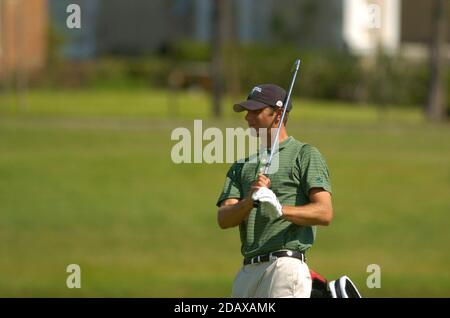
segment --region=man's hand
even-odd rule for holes
[[[282,207],[276,196],[274,192],[266,187],[260,187],[257,191],[253,193],[252,198],[255,201],[259,201],[264,209],[267,210],[272,217],[277,218],[281,217],[283,214]]]
[[[252,194],[260,188],[267,189],[270,187],[270,179],[264,175],[260,174],[255,182],[251,186],[251,188],[247,196],[241,200],[239,200],[236,198],[231,198],[223,201],[218,211],[218,222],[220,227],[224,229],[236,226],[240,224],[248,215],[253,208]]]
[[[271,182],[269,178],[263,174],[259,174],[257,178],[253,184],[251,186],[250,190],[248,194],[248,197],[251,198],[253,194],[254,193],[259,189],[262,187],[270,188]]]

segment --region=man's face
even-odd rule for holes
[[[247,114],[245,118],[248,123],[249,127],[256,129],[257,136],[259,136],[259,129],[264,128],[268,129],[267,134],[270,135],[270,128],[275,128],[278,123],[275,119],[276,119],[278,113],[269,107],[264,108],[259,110],[247,110]]]

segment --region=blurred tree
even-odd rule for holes
[[[446,43],[447,1],[445,0],[433,0],[432,9],[432,39],[430,45],[430,83],[428,101],[426,108],[426,115],[429,120],[440,120],[444,118],[446,114],[445,108],[446,104],[446,94],[444,82],[445,78],[446,61],[444,56]]]
[[[211,62],[212,94],[212,113],[215,118],[220,118],[222,114],[221,100],[223,93],[223,41],[224,33],[227,28],[226,24],[230,20],[223,17],[229,10],[225,7],[230,4],[228,0],[214,0],[213,5],[213,12],[212,16],[213,32],[211,39],[212,57]]]
[[[228,94],[231,95],[232,99],[237,99],[240,93],[240,73],[239,69],[240,53],[239,46],[237,42],[237,24],[235,12],[236,12],[235,1],[230,1],[228,0],[225,8],[224,17],[224,46],[223,50],[224,58],[224,78],[226,82],[226,89]]]
[[[17,64],[15,72],[16,88],[16,102],[18,106],[18,111],[26,111],[28,108],[27,98],[28,84],[28,71],[26,63],[26,49],[27,51],[26,42],[26,20],[22,19],[21,16],[22,13],[25,9],[26,4],[22,1],[16,1],[15,4],[16,8],[15,12],[16,16],[15,15],[16,41],[17,45],[16,47],[17,51],[16,56],[17,60]]]

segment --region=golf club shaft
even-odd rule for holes
[[[300,65],[300,59],[297,59],[294,64],[293,69],[294,74],[293,75],[284,105],[282,116],[279,123],[275,137],[272,142],[270,154],[269,158],[264,168],[263,175],[267,175],[269,169],[272,161],[275,149],[275,146],[278,142],[279,135],[285,116],[290,100],[292,92],[295,82]]]

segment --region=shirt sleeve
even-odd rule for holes
[[[302,190],[306,196],[309,196],[309,191],[313,188],[323,188],[326,192],[332,193],[330,178],[328,168],[324,158],[318,150],[318,149],[310,145],[306,144],[302,148],[299,154],[298,162],[299,166],[300,178],[300,182]]]
[[[226,176],[225,182],[221,193],[216,204],[218,208],[223,200],[231,198],[235,198],[240,199],[243,197],[243,193],[240,180],[241,168],[241,164],[234,163],[229,170]]]

